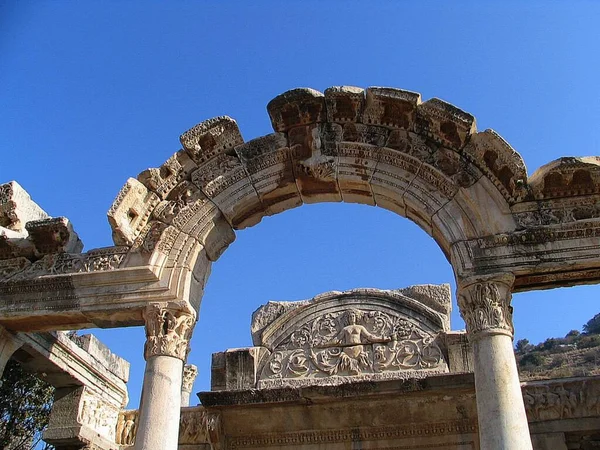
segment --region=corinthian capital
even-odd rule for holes
[[[153,356],[171,356],[180,359],[184,361],[187,355],[189,342],[195,321],[195,317],[189,312],[171,308],[163,304],[152,304],[147,307],[144,316],[145,318],[146,340],[144,356],[147,359]]]
[[[473,339],[486,334],[504,334],[512,337],[514,332],[512,318],[511,294],[514,278],[513,274],[506,273],[502,274],[458,279],[458,304],[461,316],[466,323],[467,331]]]

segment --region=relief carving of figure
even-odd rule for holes
[[[314,318],[295,330],[275,348],[263,366],[259,384],[265,386],[277,383],[285,379],[300,382],[331,376],[377,376],[385,378],[402,376],[403,371],[429,369],[445,371],[446,367],[441,351],[435,342],[435,338],[407,319],[390,313],[377,310],[362,310],[352,308],[341,311],[327,312]]]
[[[357,375],[361,372],[361,368],[368,369],[371,365],[368,354],[364,349],[363,343],[366,341],[372,343],[389,341],[391,339],[387,339],[373,335],[362,325],[356,323],[362,316],[361,310],[351,309],[344,314],[346,326],[338,333],[334,341],[342,345],[342,352],[340,355],[340,368],[349,371],[351,375]]]

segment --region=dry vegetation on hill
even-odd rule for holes
[[[525,339],[516,342],[516,358],[521,380],[524,381],[538,379],[600,375],[600,312],[583,326],[583,333],[573,329],[563,338],[549,338],[537,345],[532,345]]]

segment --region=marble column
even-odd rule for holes
[[[145,312],[146,342],[144,355],[146,360],[146,367],[139,413],[139,422],[135,439],[134,450],[177,450],[179,429],[183,367],[188,351],[188,345],[195,321],[194,315],[190,312],[164,304],[150,304]]]
[[[196,366],[191,364],[184,366],[183,375],[183,379],[181,393],[181,407],[188,407],[190,402],[190,398],[194,382],[198,374],[198,370]]]
[[[477,403],[480,443],[481,450],[530,450],[532,447],[513,348],[513,332],[511,295],[514,278],[513,274],[498,274],[494,275],[458,279],[458,303],[461,315],[465,321],[469,338],[473,345],[475,382]]]

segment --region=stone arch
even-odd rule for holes
[[[455,269],[471,266],[471,255],[455,243],[513,231],[516,227],[510,208],[524,193],[526,170],[522,159],[501,137],[491,130],[477,134],[474,117],[439,99],[422,102],[419,94],[392,88],[331,87],[323,93],[310,89],[295,89],[277,96],[266,106],[275,132],[245,143],[234,119],[224,116],[202,122],[180,136],[182,148],[158,168],[149,169],[127,182],[108,214],[116,245],[131,245],[139,255],[130,259],[147,261],[175,292],[188,284],[181,276],[192,276],[203,282],[209,266],[235,238],[235,230],[255,225],[263,218],[307,203],[344,201],[383,207],[411,220],[433,237]]]

